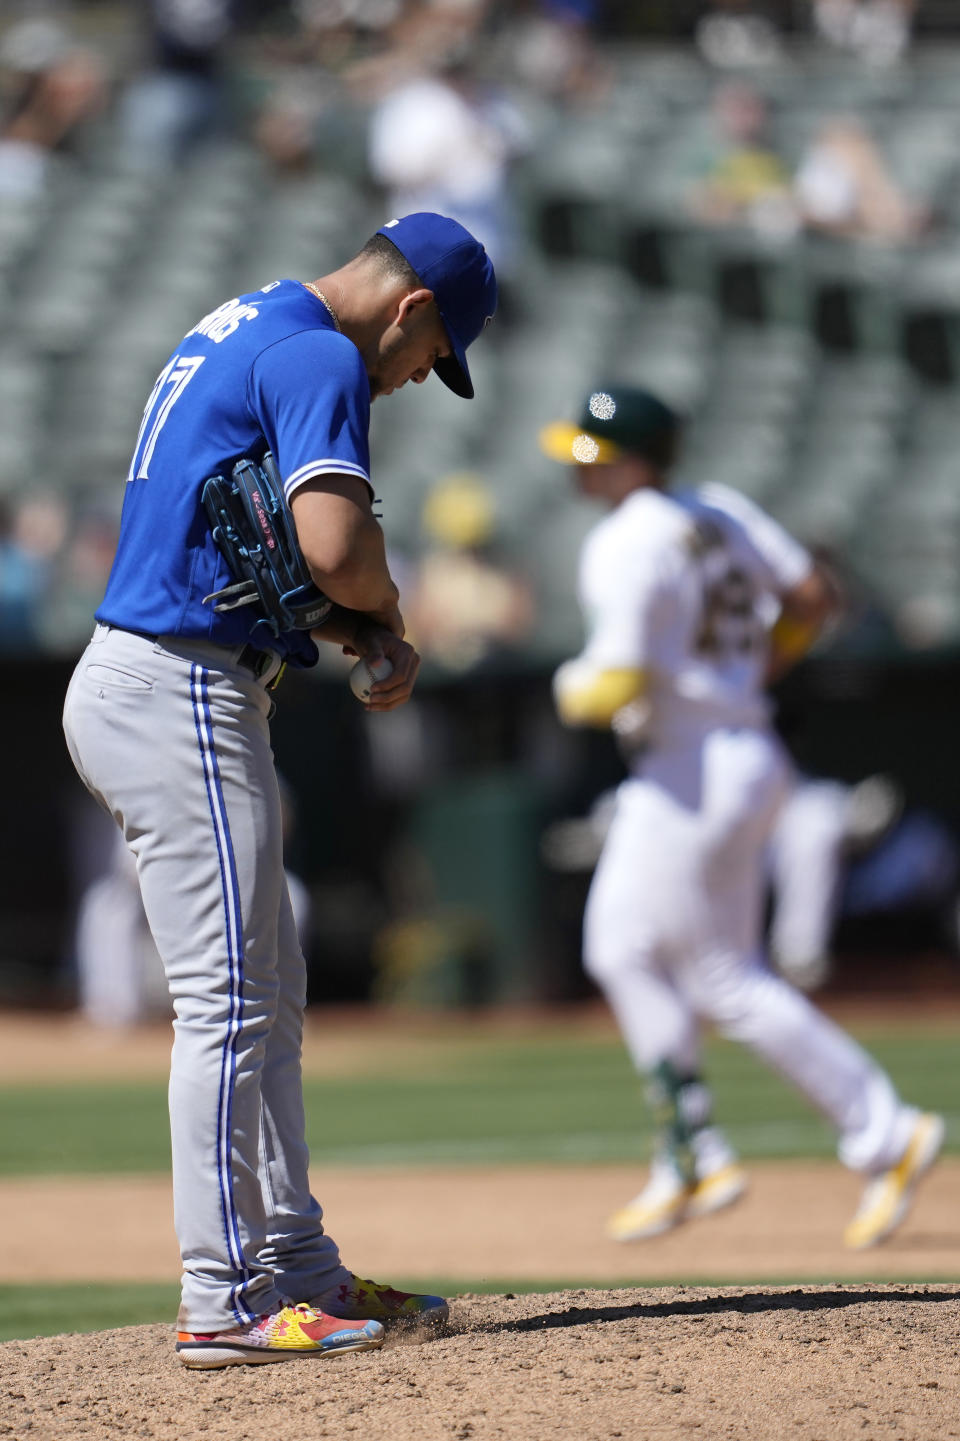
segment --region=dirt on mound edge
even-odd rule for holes
[[[546,1295],[460,1296],[453,1301],[449,1329],[439,1336],[408,1332],[391,1336],[380,1352],[188,1373],[175,1360],[172,1328],[160,1325],[4,1343],[0,1348],[0,1435],[20,1441],[71,1441],[75,1438],[143,1437],[166,1441],[312,1441],[356,1432],[368,1441],[482,1441],[493,1437],[532,1441],[568,1435],[591,1441],[613,1438],[802,1438],[806,1441],[931,1441],[960,1436],[960,1286],[836,1286],[579,1290]]]

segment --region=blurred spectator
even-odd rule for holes
[[[521,115],[502,93],[478,81],[466,52],[458,46],[429,70],[422,67],[387,91],[374,109],[370,120],[369,163],[372,176],[388,192],[387,208],[393,216],[431,210],[453,217],[477,235],[496,262],[499,278],[508,275],[515,246],[515,224],[508,181],[510,162],[528,143]]]
[[[804,542],[823,571],[829,574],[841,601],[841,606],[825,638],[825,646],[831,657],[875,654],[890,657],[902,648],[902,639],[898,634],[896,619],[888,607],[838,547],[804,536]]]
[[[292,173],[308,170],[314,163],[334,159],[341,165],[344,139],[350,138],[347,166],[355,163],[352,140],[358,97],[363,100],[369,67],[376,72],[392,53],[392,34],[404,15],[401,0],[294,0],[291,9],[295,27],[293,34],[269,36],[266,48],[275,65],[271,83],[254,122],[254,140],[276,168]]]
[[[917,238],[930,224],[930,212],[912,203],[892,178],[880,150],[861,121],[853,116],[828,119],[801,160],[794,181],[794,195],[802,221],[808,229],[825,235],[900,243]]]
[[[134,858],[111,818],[98,809],[97,814],[111,828],[101,843],[106,848],[105,867],[83,892],[78,911],[74,937],[78,1010],[89,1021],[96,1026],[120,1028],[170,1013],[170,1003],[162,966],[151,937],[141,899]],[[92,816],[89,821],[91,828],[96,824]]]
[[[32,651],[39,640],[39,615],[46,588],[48,568],[46,555],[32,544],[28,526],[26,534],[21,526],[22,515],[13,513],[6,501],[0,499],[0,651],[7,653],[22,653]]]
[[[225,47],[235,27],[235,0],[150,0],[148,8],[149,54],[144,71],[130,82],[119,109],[119,126],[129,157],[135,164],[166,170],[181,163],[195,146],[228,127],[230,117],[225,74]]]
[[[909,49],[916,0],[814,0],[813,15],[815,31],[830,45],[856,54],[867,63],[877,65],[891,64],[901,59]]]
[[[916,937],[915,923],[922,912],[935,920],[938,932],[955,951],[960,947],[960,847],[956,833],[937,815],[927,810],[907,808],[880,841],[850,865],[844,883],[839,910],[839,921],[888,920],[901,912],[909,916],[912,939]]]
[[[769,935],[770,960],[789,981],[807,991],[824,984],[831,970],[831,947],[847,871],[853,858],[872,849],[897,821],[903,806],[899,790],[885,777],[874,775],[853,788],[837,781],[800,777],[779,816],[770,844],[769,854],[772,906]]]
[[[764,97],[750,85],[740,82],[722,84],[713,95],[709,129],[680,162],[686,181],[685,199],[687,208],[700,222],[711,225],[742,225],[765,233],[792,234],[796,227],[789,172],[770,138],[768,105]]]
[[[98,506],[91,506],[73,515],[63,548],[51,573],[43,613],[43,638],[49,650],[66,654],[78,654],[88,640],[91,627],[90,617],[102,597],[115,552],[118,532],[118,517],[114,510]]]
[[[913,593],[904,597],[895,605],[893,615],[896,637],[900,644],[909,650],[918,651],[955,645],[958,631],[958,605],[955,593],[946,588],[937,589],[935,576],[931,576],[931,590],[916,581]]]
[[[446,477],[429,493],[423,514],[423,525],[431,543],[420,562],[404,612],[413,642],[426,660],[436,661],[451,671],[465,673],[520,653],[533,622],[533,599],[525,579],[511,570],[497,553],[494,503],[488,490],[476,475],[457,474]]]
[[[402,0],[292,0],[291,9],[298,30],[290,53],[304,60],[310,60],[334,70],[357,58],[401,21],[406,9],[411,8]]]
[[[403,109],[398,118],[409,141],[410,159],[400,156],[403,174],[398,184],[404,187],[412,164],[413,185],[421,185],[418,156],[426,140],[438,151],[444,127],[463,130],[462,115],[453,110],[450,100],[441,112],[436,109],[436,91],[425,82],[442,73],[456,55],[463,58],[464,86],[475,65],[477,43],[488,0],[443,0],[402,4],[395,0],[302,0],[293,7],[299,29],[294,39],[272,44],[283,64],[255,124],[256,141],[276,166],[289,171],[305,170],[315,163],[353,166],[356,173],[369,161],[368,118],[389,96],[423,82],[425,86],[411,108]],[[474,183],[472,154],[465,153],[469,171],[460,184],[468,197]],[[357,154],[353,155],[357,129],[364,135]],[[409,205],[395,208],[397,214],[425,206]],[[394,183],[390,174],[381,179],[388,190]],[[458,212],[448,207],[445,213],[457,216]],[[420,117],[420,102],[428,113]],[[346,146],[346,163],[339,153]]]
[[[838,929],[844,923],[925,915],[950,946],[957,948],[958,885],[960,881],[960,846],[946,824],[928,811],[906,807],[899,786],[888,776],[874,775],[852,786],[835,781],[800,778],[778,821],[769,852],[772,905],[769,936],[771,960],[792,983],[805,990],[816,989],[830,979],[834,968],[833,950]]]
[[[528,0],[507,8],[500,38],[502,44],[501,67],[526,90],[562,106],[574,106],[595,101],[607,91],[612,79],[611,69],[596,47],[593,33],[598,7],[592,0]]]
[[[22,20],[7,31],[0,46],[0,68],[3,72],[3,107],[0,122],[0,196],[31,197],[43,193],[57,158],[75,149],[85,126],[104,109],[107,93],[105,69],[98,54],[73,42],[68,32],[53,19]]]
[[[713,0],[697,24],[695,35],[696,45],[705,59],[715,67],[736,69],[767,66],[782,58],[783,47],[779,28],[764,7],[749,0]]]
[[[293,173],[307,169],[318,155],[317,131],[325,112],[339,90],[328,82],[326,77],[316,70],[290,65],[265,99],[254,122],[253,137],[256,144],[277,170]]]

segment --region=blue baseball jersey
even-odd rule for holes
[[[95,617],[102,623],[149,634],[194,637],[232,646],[251,639],[260,647],[271,646],[301,665],[314,664],[318,651],[305,632],[288,632],[276,639],[258,622],[255,606],[219,615],[204,599],[232,580],[215,542],[200,498],[204,481],[213,474],[226,474],[242,457],[258,461],[268,449],[276,460],[287,498],[308,478],[326,473],[353,474],[370,486],[369,443],[370,394],[368,378],[357,347],[337,331],[327,307],[300,283],[286,278],[221,305],[190,331],[164,366],[147,403],[127,480],[117,551],[105,595]]]

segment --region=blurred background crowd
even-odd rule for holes
[[[960,630],[960,11],[949,0],[132,0],[6,3],[0,16],[0,646],[16,691],[6,705],[7,754],[15,759],[0,910],[0,995],[75,997],[84,892],[117,865],[60,761],[57,711],[67,671],[88,637],[112,558],[127,465],[144,401],[172,345],[216,303],[285,275],[308,279],[338,266],[389,215],[430,208],[458,217],[488,245],[503,285],[499,318],[471,357],[478,398],[468,406],[432,384],[373,411],[374,474],[409,628],[426,661],[419,700],[373,726],[347,697],[335,656],[318,678],[296,680],[274,724],[290,788],[291,852],[303,875],[306,948],[324,952],[318,994],[445,1001],[580,995],[576,932],[605,795],[619,772],[608,738],[562,735],[550,710],[548,674],[581,640],[573,583],[579,541],[596,516],[538,452],[537,433],[605,374],[654,388],[688,417],[677,484],[722,480],[755,497],[834,567],[848,597],[844,619],[781,696],[782,727],[813,782],[834,782],[828,931],[796,964],[811,986],[829,980],[838,920],[880,912],[888,943],[893,912],[910,913],[900,949],[955,948],[960,786],[953,748]],[[325,744],[362,757],[367,790],[362,818],[342,778],[317,760]]]

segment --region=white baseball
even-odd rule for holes
[[[350,687],[354,695],[361,701],[369,701],[373,682],[388,678],[393,672],[392,662],[384,656],[372,664],[362,657],[351,670],[349,678]]]

